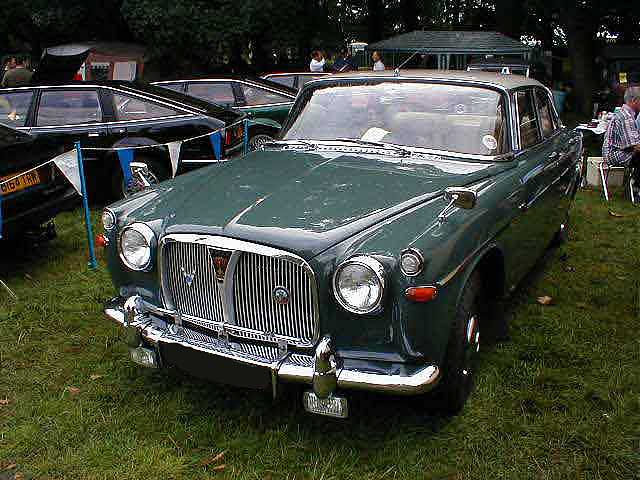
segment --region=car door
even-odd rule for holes
[[[239,103],[239,110],[248,111],[252,113],[255,118],[267,118],[275,121],[282,125],[287,117],[294,100],[292,96],[285,95],[276,91],[250,82],[238,81],[239,92],[240,96]]]
[[[139,95],[110,88],[108,95],[111,112],[111,121],[108,126],[112,145],[144,145],[182,140],[205,134],[211,130],[207,122],[201,122],[195,121],[197,115],[180,110],[176,107]],[[180,158],[185,158],[193,162],[205,161],[210,162],[213,156],[210,143],[206,137],[196,140],[187,142],[182,145]],[[146,156],[157,152],[144,152]]]
[[[106,138],[108,132],[103,113],[98,90],[96,87],[85,88],[79,87],[72,88],[40,88],[37,95],[35,112],[33,118],[33,123],[28,131],[34,136],[47,138],[60,145],[66,150],[73,148],[74,142],[79,141],[83,147],[104,147]],[[99,156],[97,152],[86,151],[84,156],[85,160],[92,160]]]
[[[545,168],[548,176],[548,193],[555,208],[549,211],[550,235],[554,235],[560,225],[566,221],[566,215],[574,192],[573,188],[576,180],[580,141],[579,134],[570,131],[561,125],[553,108],[550,93],[545,89],[538,87],[535,91],[535,99],[542,136],[549,145],[550,150]]]
[[[511,200],[517,210],[516,216],[511,223],[508,236],[511,270],[513,277],[510,281],[510,285],[514,285],[534,264],[548,245],[551,231],[556,223],[550,217],[555,209],[554,200],[549,188],[554,173],[547,167],[555,160],[554,143],[543,138],[535,102],[534,92],[533,88],[523,88],[512,93],[515,110],[515,129],[516,151],[515,158],[517,162],[519,190],[515,193]]]

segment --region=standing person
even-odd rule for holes
[[[16,59],[16,64],[15,68],[6,71],[4,75],[0,87],[13,87],[27,85],[29,84],[34,73],[26,67],[24,58],[20,57]]]
[[[372,55],[372,59],[374,63],[373,67],[373,71],[383,71],[385,70],[385,66],[382,59],[381,55],[378,51],[374,51]]]
[[[626,88],[624,96],[624,104],[614,115],[608,125],[603,144],[602,155],[606,164],[610,166],[632,166],[632,175],[637,188],[640,184],[640,132],[636,125],[636,117],[640,112],[640,86]]]
[[[357,69],[356,65],[350,52],[347,48],[342,48],[339,55],[334,64],[333,69],[338,72],[346,72]]]
[[[311,72],[324,72],[325,59],[322,53],[318,50],[314,50],[312,53],[312,58],[310,64],[310,68],[309,66]]]

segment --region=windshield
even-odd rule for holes
[[[444,84],[390,81],[376,83],[330,84],[303,92],[292,114],[293,118],[283,136],[283,140],[331,140],[346,138],[372,142],[379,142],[475,155],[496,155],[505,153],[505,129],[503,96],[496,91],[486,88]]]

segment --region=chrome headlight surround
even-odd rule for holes
[[[130,269],[136,271],[148,271],[152,268],[153,262],[153,258],[157,244],[156,236],[152,229],[144,223],[136,222],[124,227],[119,234],[117,243],[118,247],[119,256],[124,265]],[[131,262],[125,255],[123,247],[123,241],[125,240],[125,236],[129,231],[133,231],[142,236],[143,239],[146,244],[143,248],[147,248],[148,250],[146,261],[138,265]]]
[[[415,248],[407,248],[401,252],[399,264],[401,272],[408,277],[414,277],[422,273],[425,263],[424,257],[421,251]]]
[[[377,311],[381,308],[386,284],[385,277],[385,269],[381,262],[372,257],[363,255],[353,257],[340,264],[334,273],[332,282],[334,296],[340,305],[349,312],[362,315],[369,314]],[[369,270],[376,281],[379,289],[379,293],[373,302],[367,306],[362,308],[355,306],[347,301],[342,294],[339,284],[341,275],[347,267],[354,265]]]
[[[105,232],[110,232],[116,227],[117,223],[117,219],[115,214],[109,209],[105,208],[103,211],[101,219],[102,219],[103,228]]]

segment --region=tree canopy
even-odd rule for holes
[[[313,48],[334,49],[350,41],[370,42],[415,29],[473,29],[496,30],[516,38],[523,36],[545,49],[555,46],[567,46],[573,65],[573,73],[581,96],[588,96],[591,88],[587,79],[593,76],[593,62],[597,44],[608,38],[627,43],[638,41],[640,33],[640,8],[627,0],[462,0],[103,0],[4,0],[3,14],[0,18],[0,39],[5,51],[30,51],[36,54],[45,46],[71,41],[92,40],[110,40],[133,41],[146,45],[148,54],[168,71],[181,72],[188,64],[191,69],[262,70],[305,65]]]

